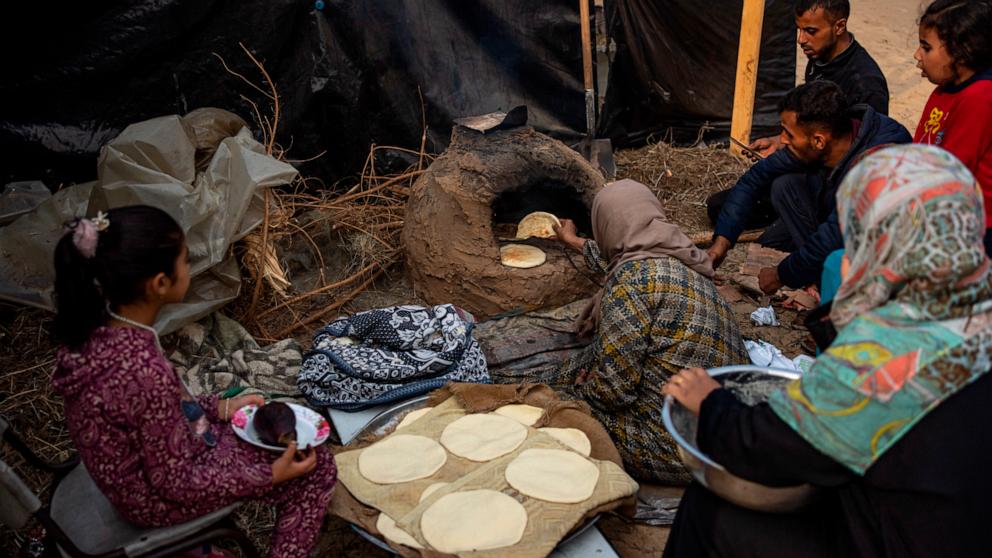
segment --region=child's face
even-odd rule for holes
[[[922,72],[922,76],[934,84],[940,86],[954,83],[957,78],[957,72],[954,67],[954,61],[947,51],[943,42],[938,36],[936,29],[920,26],[919,33],[919,41],[920,45],[914,56],[917,62],[917,66]]]
[[[175,276],[173,281],[165,298],[167,303],[175,303],[183,301],[190,285],[190,266],[188,248],[185,243],[175,263]]]

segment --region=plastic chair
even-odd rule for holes
[[[0,522],[16,530],[23,528],[34,516],[46,530],[45,549],[56,549],[64,557],[141,557],[154,558],[170,556],[198,547],[210,541],[229,539],[236,543],[247,558],[258,558],[258,551],[233,522],[231,514],[239,504],[232,505],[184,524],[160,528],[144,528],[136,526],[123,519],[97,487],[76,456],[62,464],[51,464],[41,459],[14,433],[5,417],[0,416],[0,437],[25,458],[30,465],[55,474],[53,497],[47,507],[7,463],[0,459]]]

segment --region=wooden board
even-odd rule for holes
[[[764,13],[764,0],[744,0],[739,47],[731,135],[735,139],[746,145],[750,143],[761,42]],[[731,151],[741,156],[740,148],[732,144]]]

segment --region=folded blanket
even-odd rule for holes
[[[336,320],[318,332],[314,339],[313,348],[305,356],[296,385],[312,405],[332,407],[345,410],[355,410],[409,398],[438,388],[450,381],[477,383],[490,383],[486,360],[478,344],[472,337],[472,315],[451,305],[441,305],[428,308],[417,306],[400,306],[369,311]]]

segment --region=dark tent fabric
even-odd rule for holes
[[[616,30],[613,34],[618,50],[611,71],[600,135],[614,139],[615,145],[636,144],[652,134],[665,136],[670,128],[676,141],[692,141],[702,126],[711,126],[716,137],[726,137],[729,133],[734,96],[736,68],[743,2],[739,0],[704,2],[693,0],[616,0]],[[774,132],[778,125],[777,101],[795,84],[796,53],[793,0],[766,0],[754,119],[754,137]]]
[[[252,102],[264,108],[268,99],[226,72],[216,54],[254,83],[263,84],[257,71],[237,45],[243,42],[264,64],[279,88],[281,114],[278,138],[291,159],[306,159],[326,150],[318,160],[301,165],[301,172],[330,182],[359,169],[371,144],[418,147],[426,117],[429,150],[442,150],[447,143],[453,118],[528,105],[534,127],[572,144],[585,132],[578,7],[574,0],[328,0],[322,11],[306,0],[237,1],[231,0],[106,0],[94,2],[57,3],[21,2],[11,6],[0,31],[4,76],[0,84],[0,148],[4,161],[0,181],[42,179],[51,185],[92,179],[99,148],[132,122],[209,105],[231,110],[252,122]],[[718,124],[730,118],[728,91],[732,93],[740,1],[609,0],[607,6],[620,47],[612,74],[602,130],[621,138],[635,138],[674,124],[691,128],[706,122]],[[775,97],[789,88],[784,76],[794,71],[794,56],[783,56],[792,47],[793,20],[782,17],[784,0],[769,0],[759,102],[759,121],[765,123]],[[767,46],[781,36],[784,47]],[[658,86],[673,99],[665,103]]]

